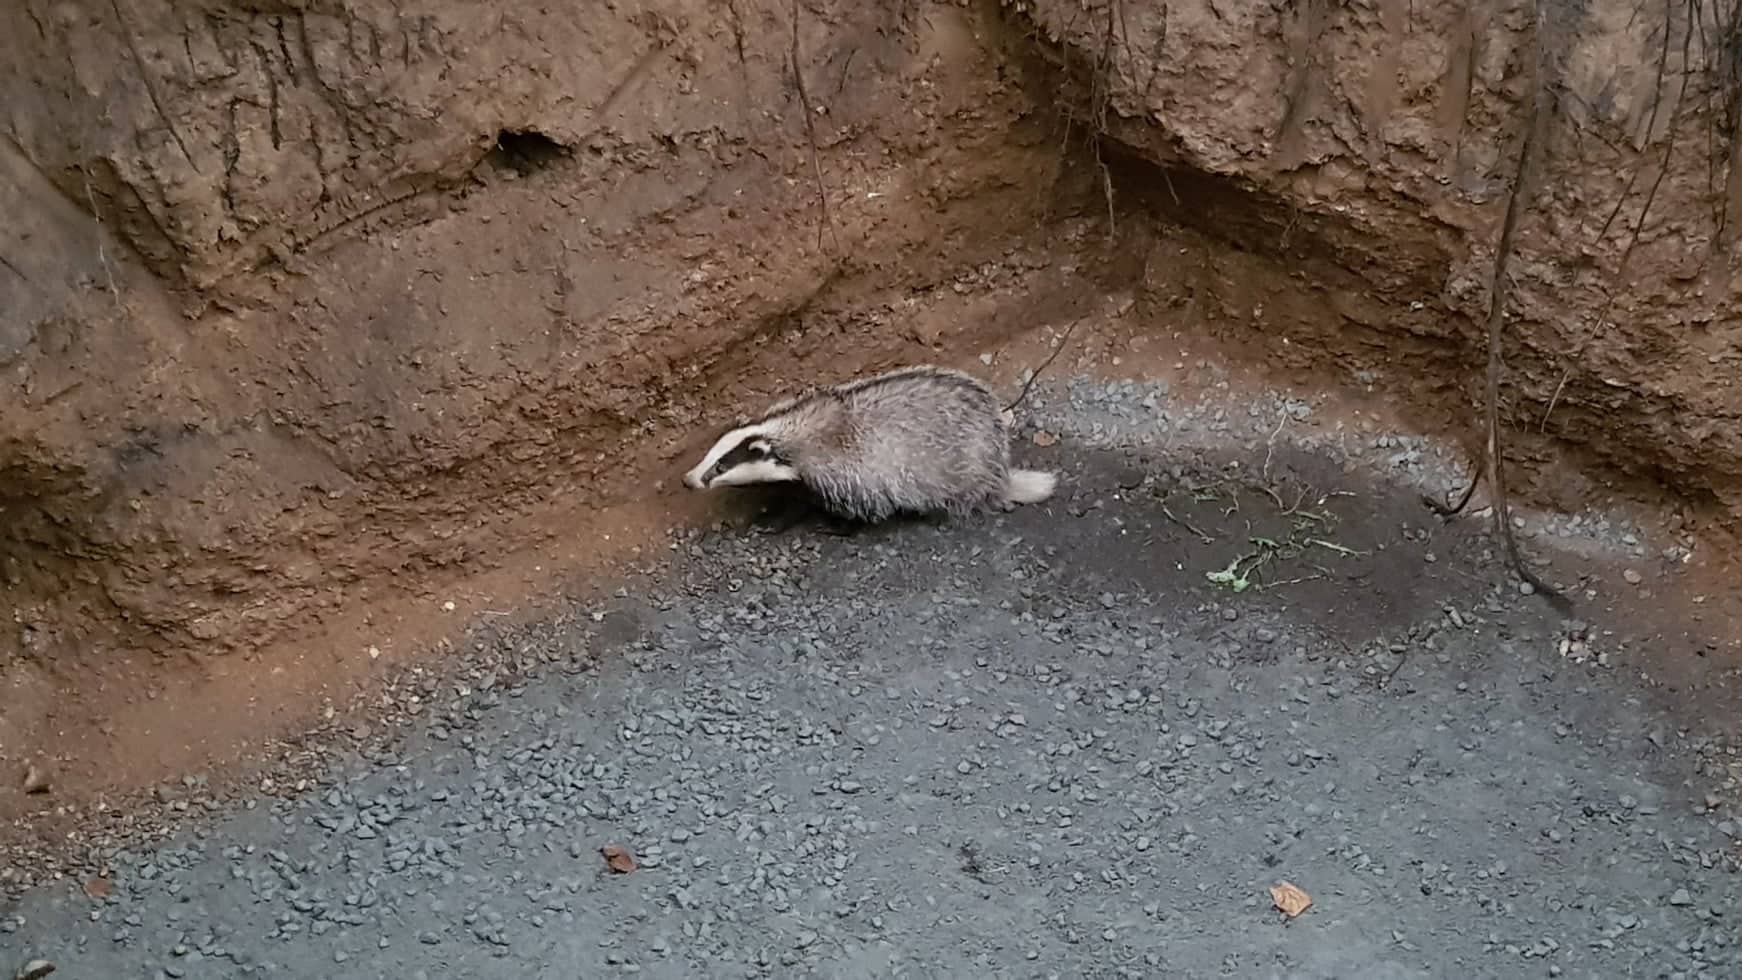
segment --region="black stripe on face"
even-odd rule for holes
[[[758,436],[743,440],[719,460],[714,467],[712,475],[717,476],[743,464],[777,457],[771,446],[765,438]]]

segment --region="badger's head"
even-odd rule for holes
[[[683,481],[687,487],[696,490],[778,483],[797,482],[800,477],[789,456],[782,451],[778,427],[763,423],[736,428],[722,436],[695,467],[685,474]]]

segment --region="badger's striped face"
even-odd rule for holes
[[[685,485],[695,490],[799,481],[799,475],[789,461],[783,458],[766,426],[748,426],[735,429],[719,439],[698,464],[684,476]]]

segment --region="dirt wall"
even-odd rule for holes
[[[1073,81],[1069,97],[1086,129],[1105,134],[1103,160],[1122,200],[1197,228],[1235,248],[1220,275],[1191,277],[1168,255],[1155,255],[1154,314],[1177,316],[1185,304],[1281,359],[1336,364],[1418,406],[1459,409],[1451,420],[1469,430],[1477,417],[1492,263],[1530,100],[1545,96],[1538,182],[1521,223],[1513,262],[1504,405],[1514,455],[1528,464],[1567,459],[1595,473],[1630,474],[1693,500],[1708,517],[1732,524],[1742,504],[1742,400],[1733,368],[1742,331],[1734,240],[1742,225],[1742,177],[1729,165],[1736,154],[1742,5],[1469,2],[1245,4],[1214,0],[1015,0],[1006,5]],[[1534,491],[1558,504],[1579,506],[1576,493],[1557,500],[1554,475],[1538,469]]]
[[[1040,314],[964,322],[917,317],[918,301],[1058,237],[1052,221],[1089,214],[1117,226],[1103,272],[1142,287],[1138,314],[1163,330],[1185,322],[1244,340],[1283,365],[1336,367],[1465,425],[1474,415],[1488,270],[1525,100],[1542,77],[1556,94],[1542,192],[1520,232],[1507,406],[1521,457],[1657,478],[1727,519],[1738,514],[1739,400],[1728,373],[1738,327],[1727,186],[1732,115],[1714,53],[1731,25],[1711,10],[1691,29],[1680,6],[1657,20],[1612,2],[1552,9],[1542,32],[1524,7],[1476,4],[1275,5],[1129,0],[852,4],[832,0],[513,5],[323,0],[27,1],[0,10],[5,226],[0,229],[0,365],[11,395],[0,421],[0,569],[17,611],[0,656],[89,663],[128,653],[252,648],[320,615],[456,568],[487,568],[536,533],[521,519],[554,501],[606,501],[647,492],[729,414],[798,380],[961,348],[976,332],[1032,328]],[[1190,254],[1158,226],[1196,229]]]
[[[656,484],[679,450],[740,406],[825,363],[866,363],[934,344],[894,309],[854,298],[941,289],[1039,225],[1060,154],[1003,74],[990,6],[773,2],[502,5],[441,2],[30,2],[0,12],[9,220],[0,232],[5,303],[0,366],[14,394],[0,420],[0,546],[18,622],[0,644],[86,663],[133,649],[198,651],[260,645],[318,610],[355,603],[444,567],[486,567],[530,533],[513,519],[549,502],[617,499]]]

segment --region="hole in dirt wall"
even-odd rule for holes
[[[498,133],[488,156],[489,162],[498,169],[512,170],[525,178],[571,157],[570,148],[545,134],[534,130],[522,130],[504,129]]]

